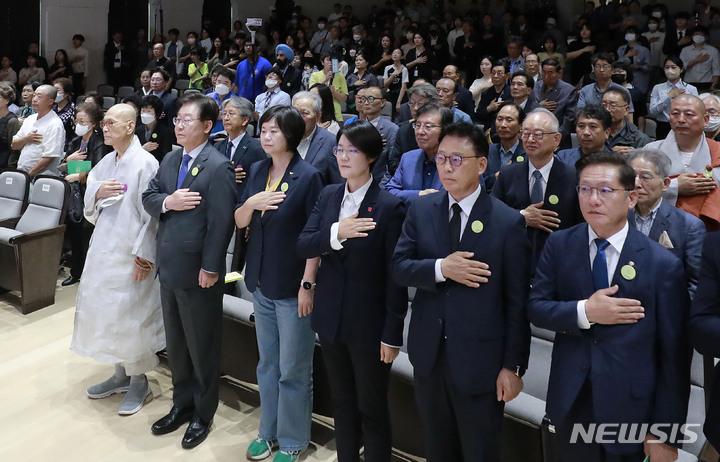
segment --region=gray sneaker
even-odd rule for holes
[[[117,393],[124,393],[128,391],[130,382],[130,377],[126,377],[126,379],[119,381],[114,375],[107,380],[101,383],[92,386],[87,389],[86,393],[89,398],[96,399],[104,398]]]
[[[152,394],[147,379],[142,382],[131,383],[126,395],[122,401],[118,411],[119,415],[131,415],[139,411],[143,406],[147,397]]]

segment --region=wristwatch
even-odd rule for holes
[[[316,284],[317,283],[313,283],[303,280],[301,282],[301,287],[306,290],[312,290],[315,288]]]
[[[515,375],[519,378],[522,378],[526,371],[526,368],[520,365],[517,365],[515,371],[514,370]]]

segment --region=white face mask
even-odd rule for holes
[[[265,84],[268,89],[273,88],[278,85],[278,81],[274,79],[267,79],[265,82]]]
[[[223,84],[217,84],[215,87],[216,93],[220,95],[225,95],[229,93],[230,89],[227,85]]]
[[[56,97],[54,101],[56,103],[62,102],[65,98],[65,94],[61,93],[57,93]]]
[[[636,37],[637,36],[633,33],[628,33],[625,35],[625,39],[627,42],[631,42],[635,41]]]
[[[318,26],[318,30],[323,30],[325,27],[325,23],[318,23],[317,28]]]
[[[350,57],[355,57],[357,52],[355,51],[357,50],[352,49],[348,51],[350,52],[349,53]]]
[[[192,38],[188,38],[188,44],[190,45],[194,45],[196,43],[196,39]]]
[[[154,122],[156,118],[153,114],[143,113],[141,113],[141,122],[146,125],[148,125]]]
[[[670,80],[675,80],[679,78],[680,76],[680,70],[666,69],[665,72],[666,77]]]
[[[652,17],[654,17],[658,19],[661,19],[662,17],[662,12],[656,11],[657,12],[652,12]]]
[[[706,38],[702,35],[694,35],[693,38],[693,42],[696,44],[701,44],[705,43]]]
[[[719,129],[720,127],[720,116],[709,116],[709,121],[707,125],[704,129],[705,132],[713,132]]]
[[[362,37],[360,36],[362,35],[353,35],[353,40],[356,41],[360,41]]]
[[[90,128],[90,126],[89,125],[85,125],[77,124],[75,127],[75,134],[78,136],[82,137],[87,134]]]
[[[654,23],[649,23],[648,25],[648,29],[651,31],[653,31],[657,30],[658,24]]]

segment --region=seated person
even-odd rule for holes
[[[565,149],[558,152],[556,156],[558,160],[574,167],[576,162],[582,157],[590,154],[602,151],[611,151],[607,144],[610,133],[610,128],[612,119],[610,114],[606,109],[599,105],[591,105],[576,109],[576,130],[579,146],[575,148]]]

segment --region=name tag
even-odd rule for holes
[[[6,178],[6,183],[7,185],[11,185],[13,182],[13,178]]]
[[[49,192],[50,190],[50,186],[49,184],[45,184],[43,185],[42,186],[42,192]]]

